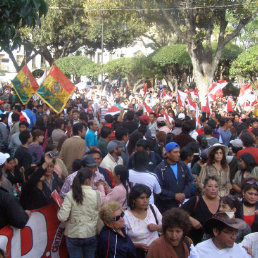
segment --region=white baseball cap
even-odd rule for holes
[[[0,166],[3,165],[10,156],[8,153],[4,153],[0,152]]]

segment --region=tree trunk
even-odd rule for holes
[[[16,72],[19,72],[20,68],[11,50],[9,49],[4,49],[6,53],[7,53],[13,64],[15,68]]]
[[[173,83],[172,84],[172,79],[169,75],[165,75],[167,76],[164,76],[164,78],[166,82],[172,93],[174,92]]]

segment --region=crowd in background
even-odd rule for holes
[[[146,92],[132,93],[128,88],[90,89],[83,92],[76,91],[60,114],[56,114],[44,103],[35,96],[26,105],[22,105],[11,87],[4,85],[0,98],[0,186],[0,229],[9,224],[18,228],[23,228],[29,219],[30,211],[54,203],[51,193],[56,190],[65,201],[57,214],[59,220],[66,223],[65,230],[66,244],[70,257],[156,257],[250,257],[258,257],[258,153],[257,149],[258,133],[257,104],[243,109],[237,105],[237,100],[233,101],[234,112],[228,113],[226,109],[226,98],[222,98],[212,103],[212,111],[210,115],[202,112],[196,117],[196,111],[189,109],[187,105],[179,106],[176,95],[162,90],[150,89]],[[119,112],[115,115],[110,110],[111,106],[118,108]]]

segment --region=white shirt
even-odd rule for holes
[[[247,251],[238,244],[234,243],[234,246],[231,248],[218,249],[214,244],[211,238],[207,240],[198,244],[194,247],[191,247],[191,252],[189,257],[192,258],[242,258],[250,258],[252,257],[247,254]]]
[[[161,193],[161,188],[157,178],[156,175],[150,172],[138,172],[131,169],[129,171],[129,181],[133,186],[136,184],[143,184],[149,187],[152,193],[149,200],[149,204],[154,204],[154,198],[153,193],[157,194]]]
[[[253,257],[256,258],[258,258],[258,232],[253,232],[255,233],[251,233],[245,236],[243,240],[240,244],[242,246],[249,247],[247,248],[251,249]]]

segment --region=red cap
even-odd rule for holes
[[[145,122],[143,123],[149,124],[149,117],[147,115],[144,115],[140,116],[140,121]]]

